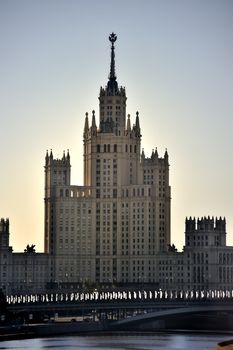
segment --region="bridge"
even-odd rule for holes
[[[229,330],[233,330],[233,304],[229,305],[196,305],[194,306],[186,305],[186,307],[167,309],[169,310],[154,311],[119,320],[112,325],[112,329],[122,330],[147,331],[151,331],[167,329],[199,329],[205,329]]]
[[[233,329],[233,290],[223,291],[169,291],[161,290],[146,290],[102,291],[61,293],[41,294],[19,295],[11,295],[6,297],[8,311],[21,316],[28,320],[43,321],[45,317],[54,320],[58,317],[68,317],[97,322],[103,322],[108,325],[107,328],[114,330],[150,330],[184,328],[194,329],[201,326],[206,323],[209,329],[222,329]]]

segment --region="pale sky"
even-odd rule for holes
[[[146,156],[150,156],[152,149],[156,147],[161,157],[168,148],[170,167],[170,179],[172,198],[172,224],[171,228],[172,242],[181,250],[184,244],[184,222],[186,216],[225,216],[227,221],[227,245],[233,245],[233,164],[232,160],[233,138],[233,1],[229,0],[83,0],[0,0],[0,115],[1,129],[0,144],[1,148],[0,159],[1,164],[0,179],[0,217],[10,217],[10,243],[15,251],[22,251],[27,244],[36,244],[36,251],[43,251],[44,221],[44,159],[46,150],[52,148],[55,157],[62,157],[63,150],[70,150],[72,169],[72,185],[83,185],[83,160],[82,137],[85,112],[95,109],[98,116],[98,100],[99,88],[107,83],[110,61],[110,44],[107,36],[114,31],[118,37],[116,44],[116,72],[119,85],[125,86],[127,95],[127,111],[133,119],[138,109],[142,133],[142,143]]]

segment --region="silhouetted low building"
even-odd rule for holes
[[[42,253],[36,253],[34,249],[26,248],[24,252],[20,253],[14,253],[12,249],[9,245],[9,219],[1,219],[0,224],[0,288],[6,293],[33,293],[45,291],[46,284],[50,279],[50,264],[51,258],[48,254]]]
[[[158,280],[162,288],[194,290],[216,290],[229,290],[233,288],[233,247],[226,246],[226,219],[219,218],[202,217],[204,218],[186,218],[185,227],[185,245],[182,252],[171,251],[158,254]]]
[[[215,219],[210,217],[198,219],[186,219],[185,244],[182,253],[173,248],[166,251],[155,254],[155,261],[156,271],[154,275],[154,286],[168,290],[231,290],[233,287],[233,247],[226,245],[226,223],[225,218]],[[32,249],[27,249],[22,253],[14,253],[12,249],[9,245],[9,220],[1,219],[0,224],[0,286],[4,293],[12,294],[23,293],[35,293],[65,289],[71,290],[81,286],[79,283],[69,282],[68,278],[65,280],[52,281],[50,272],[53,267],[54,259],[52,255],[44,253],[37,253]],[[142,275],[138,279],[137,284],[144,287],[146,283]],[[127,286],[127,283],[122,282],[121,285]]]

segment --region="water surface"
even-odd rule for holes
[[[0,349],[13,349],[20,350],[33,349],[66,350],[90,350],[152,350],[184,350],[215,350],[218,342],[233,338],[233,336],[222,335],[184,334],[137,334],[132,335],[118,334],[119,335],[93,336],[76,336],[64,337],[44,338],[6,341],[0,342]]]

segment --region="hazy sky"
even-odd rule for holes
[[[0,217],[9,217],[11,233],[10,242],[15,251],[22,251],[27,244],[36,244],[37,251],[43,251],[44,181],[44,160],[46,149],[52,148],[55,157],[62,157],[63,150],[70,149],[72,169],[72,185],[83,185],[83,160],[82,137],[85,111],[98,110],[98,100],[99,88],[107,83],[110,61],[110,46],[108,35],[113,31],[117,33],[116,52],[116,71],[119,84],[126,87],[127,99],[127,111],[134,119],[135,111],[139,110],[142,133],[142,146],[145,150],[146,156],[150,156],[152,149],[157,147],[161,157],[168,147],[170,166],[170,179],[172,194],[172,241],[181,249],[184,243],[184,222],[186,216],[225,216],[227,221],[228,243],[233,245],[233,47],[233,1],[229,0],[113,0],[39,0],[0,0],[0,115],[1,129],[0,144],[1,148],[0,159]]]

